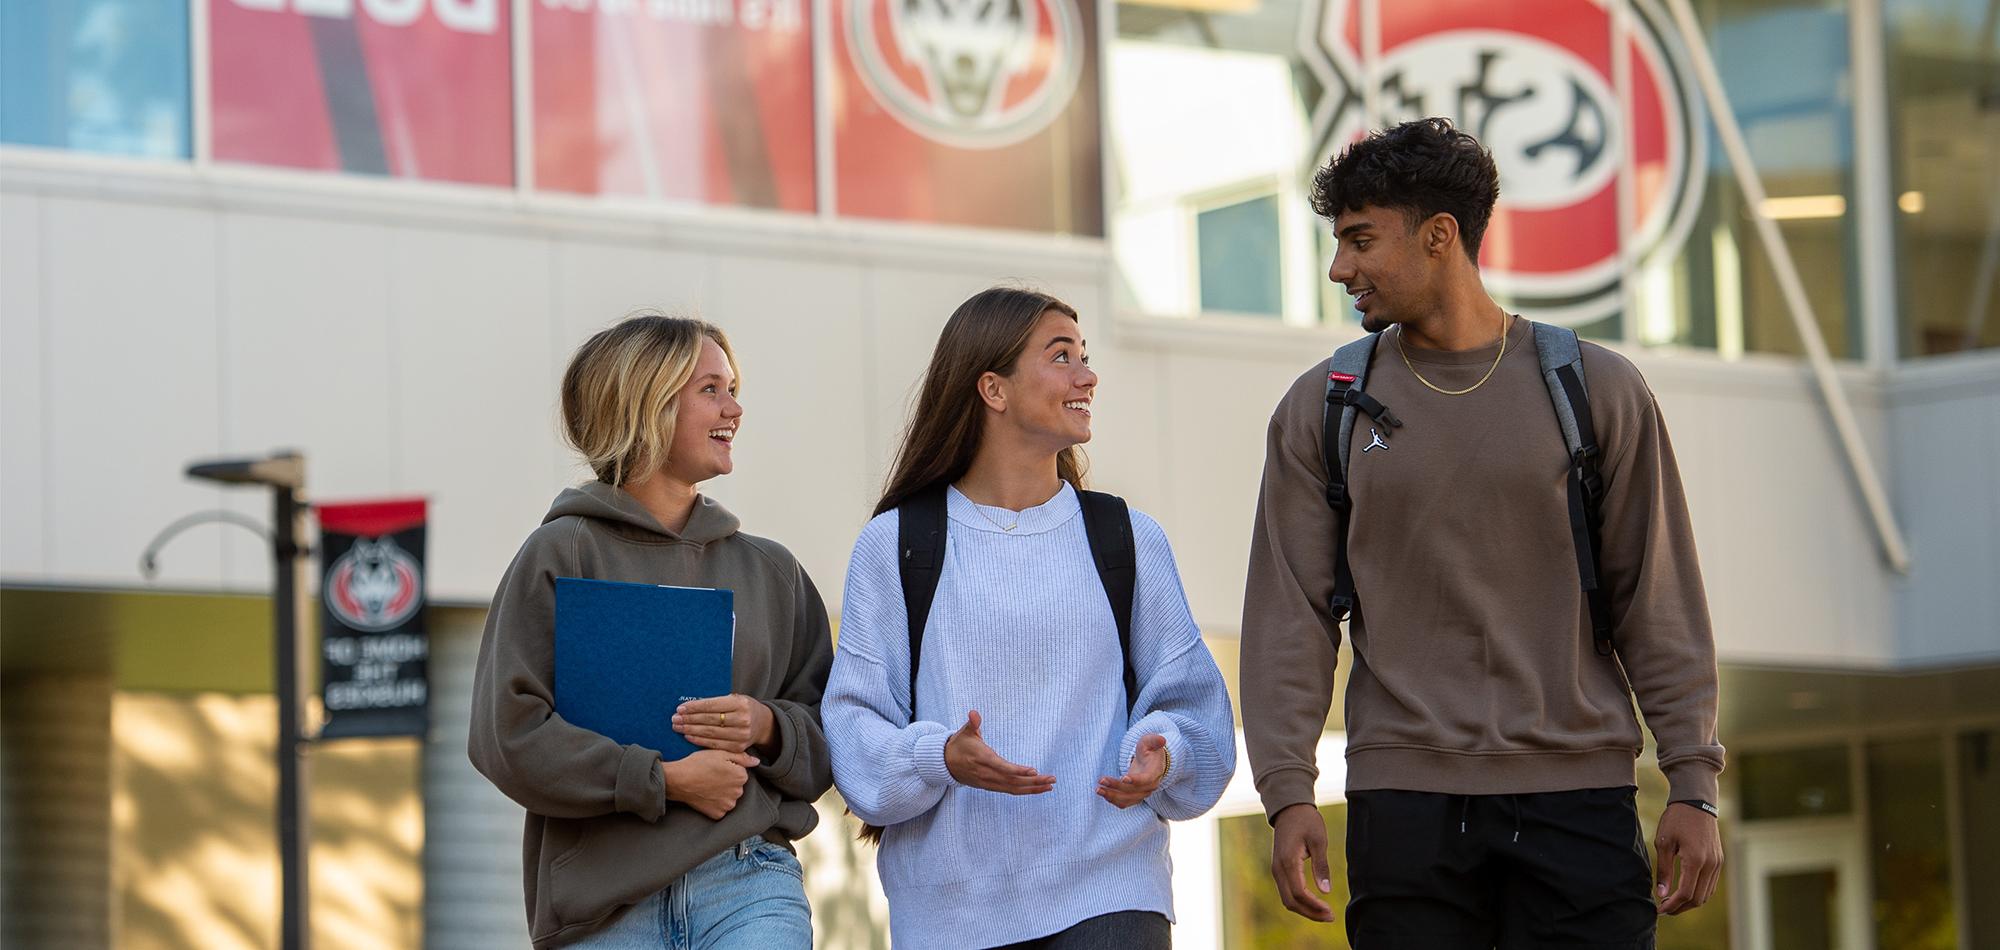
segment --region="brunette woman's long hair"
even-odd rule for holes
[[[882,496],[874,511],[879,515],[926,490],[958,480],[969,470],[984,433],[985,407],[977,389],[978,381],[987,371],[1011,377],[1038,320],[1050,309],[1077,320],[1077,310],[1051,295],[1025,289],[993,287],[974,295],[959,306],[943,329],[924,378],[914,412],[906,427]],[[1087,462],[1080,448],[1074,445],[1057,454],[1058,477],[1082,490]],[[859,838],[879,845],[884,830],[878,826],[864,823]]]
[[[1078,320],[1077,310],[1051,295],[1025,289],[995,287],[977,293],[959,306],[943,329],[926,372],[914,412],[906,428],[882,496],[873,513],[882,514],[924,490],[956,481],[969,470],[984,433],[985,407],[977,389],[978,379],[987,372],[1011,377],[1038,320],[1050,309]],[[1080,448],[1072,445],[1057,455],[1058,477],[1081,490],[1087,462]]]

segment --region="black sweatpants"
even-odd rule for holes
[[[1656,914],[1649,857],[1636,812],[1633,787],[1528,794],[1469,796],[1393,790],[1358,791],[1349,793],[1347,854],[1350,895],[1345,924],[1353,950],[1650,950],[1654,945]]]

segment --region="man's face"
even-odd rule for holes
[[[1436,259],[1423,245],[1424,223],[1412,226],[1409,214],[1403,210],[1369,205],[1355,211],[1342,212],[1333,220],[1338,249],[1328,272],[1329,280],[1341,284],[1355,299],[1364,329],[1372,332],[1428,312],[1438,295],[1434,284],[1444,278]]]

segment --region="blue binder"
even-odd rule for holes
[[[671,727],[671,717],[680,702],[731,693],[734,625],[733,591],[557,577],[554,688],[557,714],[569,723],[597,732],[623,744],[636,744],[659,752],[667,762],[682,758],[698,750]]]

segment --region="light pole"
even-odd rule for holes
[[[305,482],[305,458],[296,452],[281,451],[264,458],[223,459],[189,465],[187,477],[233,485],[264,485],[272,488],[274,501],[272,536],[274,567],[273,608],[277,697],[279,718],[277,748],[278,782],[277,824],[281,869],[281,947],[285,950],[304,950],[309,941],[304,822],[304,790],[300,774],[301,721],[298,688],[298,570],[305,551],[298,543],[298,523],[303,507],[298,495]]]

